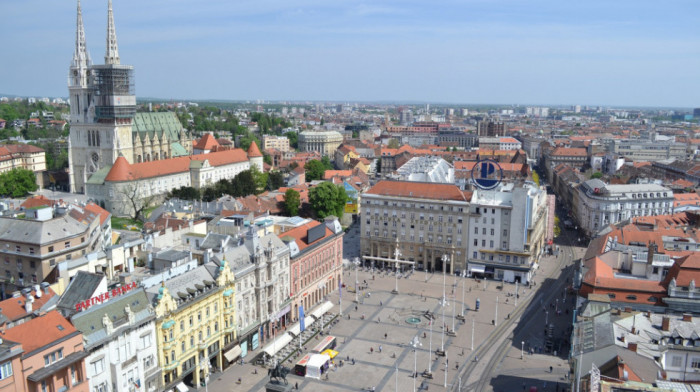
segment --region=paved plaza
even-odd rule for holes
[[[337,337],[339,356],[334,359],[335,365],[321,380],[300,377],[290,373],[287,377],[291,385],[298,385],[300,390],[315,391],[357,391],[374,387],[376,391],[413,391],[414,381],[412,375],[415,367],[419,375],[415,380],[416,388],[427,387],[431,390],[445,390],[445,378],[449,389],[457,380],[457,370],[474,359],[472,353],[472,333],[475,351],[496,328],[493,324],[503,323],[515,309],[514,293],[517,286],[507,283],[501,288],[501,282],[445,276],[447,307],[440,306],[443,290],[443,275],[416,272],[405,278],[398,279],[399,294],[392,294],[396,281],[393,274],[374,273],[361,269],[356,273],[360,282],[366,281],[368,288],[359,292],[359,303],[354,303],[356,294],[343,290],[341,320],[325,332]],[[568,366],[563,355],[556,356],[537,352],[520,360],[520,344],[513,344],[498,368],[504,374],[496,377],[487,390],[512,390],[515,382],[519,390],[523,379],[533,382],[550,380],[551,391],[555,391],[553,381],[563,382]],[[267,370],[247,362],[234,364],[223,373],[215,373],[208,388],[212,391],[263,391],[267,378]],[[556,257],[544,257],[535,278],[538,286],[531,288],[519,286],[520,306],[530,297],[534,295],[547,276],[558,275]],[[532,329],[522,333],[529,337],[528,346],[541,346],[544,311],[536,305],[541,314],[523,313],[523,318],[531,317]],[[343,281],[352,289],[356,274],[355,269],[344,271]],[[339,296],[336,291],[329,299],[335,306],[329,313],[340,314]],[[315,339],[306,344],[307,352],[282,364],[289,368],[313,347]],[[456,332],[456,336],[443,335],[443,309],[445,327]],[[415,354],[409,343],[417,336],[420,343]],[[435,314],[431,337],[429,320],[425,312]],[[425,379],[421,375],[428,368],[432,373],[433,379]],[[443,347],[447,357],[436,356],[435,351]],[[465,322],[453,317],[453,309],[456,316],[464,311]],[[478,297],[481,305],[479,311],[472,310]],[[557,324],[566,325],[564,314],[558,318]],[[250,359],[258,353],[252,351],[246,359]],[[465,298],[462,303],[462,285]],[[549,365],[554,369],[550,374]],[[298,344],[296,339],[291,344]]]

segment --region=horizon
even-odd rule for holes
[[[370,4],[345,1],[331,3],[315,0],[301,0],[292,4],[271,0],[233,4],[215,1],[194,5],[183,0],[142,2],[115,0],[113,5],[121,62],[135,67],[136,96],[144,99],[202,101],[346,102],[376,104],[404,103],[479,106],[589,106],[686,109],[698,107],[700,56],[699,41],[700,4],[687,0],[666,4],[651,1],[606,3],[598,0],[576,5],[546,0],[525,4],[512,0],[496,3],[480,0],[431,3],[387,0]],[[76,1],[57,2],[32,0],[0,4],[13,39],[7,40],[5,71],[0,78],[3,91],[9,95],[66,97],[68,69],[75,42]],[[88,49],[95,65],[103,63],[108,1],[83,1],[82,6]]]

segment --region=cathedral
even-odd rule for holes
[[[71,192],[84,193],[89,179],[101,169],[109,169],[120,156],[131,164],[191,155],[193,146],[192,135],[183,128],[175,113],[136,113],[136,100],[134,88],[134,66],[121,64],[119,54],[111,0],[108,1],[106,51],[103,65],[93,65],[87,50],[80,0],[78,0],[75,49],[69,72],[70,129],[69,144],[69,164]]]

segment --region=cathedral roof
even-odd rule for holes
[[[217,152],[152,161],[132,164],[129,164],[124,157],[118,157],[114,164],[105,178],[105,181],[118,182],[162,176],[185,172],[189,172],[191,166],[196,165],[200,165],[206,160],[212,166],[220,166],[240,162],[248,161],[246,154],[242,149],[232,149]]]
[[[170,142],[179,140],[180,133],[183,129],[182,125],[174,112],[143,112],[134,114],[132,129],[132,133],[138,134],[142,140],[147,136],[152,138],[156,133],[162,140],[164,136]]]
[[[261,157],[263,156],[258,147],[255,141],[253,141],[250,146],[247,152],[249,158],[257,157]]]
[[[207,132],[193,147],[199,150],[213,150],[215,146],[216,147],[220,145],[219,144],[212,134],[208,133]]]

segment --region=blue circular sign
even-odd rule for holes
[[[471,176],[472,180],[477,187],[484,190],[488,190],[496,188],[501,183],[503,176],[502,168],[500,166],[495,160],[488,159],[477,161],[471,172]]]

